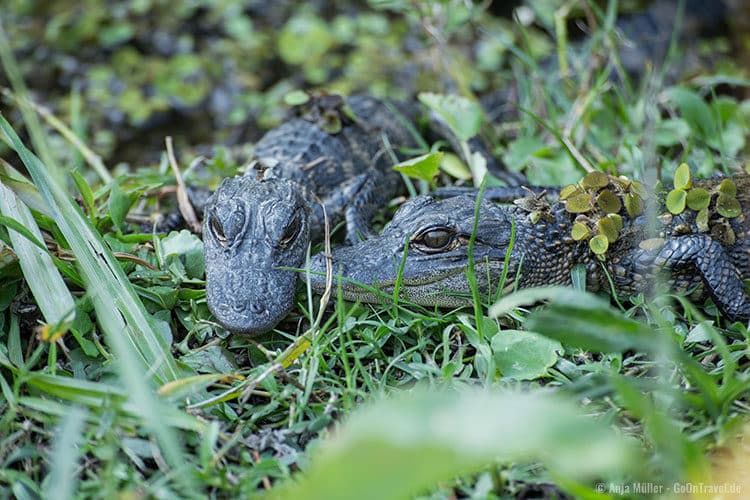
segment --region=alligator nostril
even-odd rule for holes
[[[243,311],[245,308],[244,304],[243,304],[239,302],[234,302],[233,304],[232,302],[231,308],[233,311],[238,313]]]
[[[256,314],[260,314],[264,310],[263,306],[259,303],[252,303],[250,307],[252,312]]]

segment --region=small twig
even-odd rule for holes
[[[319,302],[319,307],[318,314],[314,322],[309,331],[314,335],[314,334],[322,320],[323,314],[330,298],[332,288],[333,270],[333,266],[331,246],[330,235],[330,225],[325,206],[320,200],[317,200],[320,204],[322,208],[324,221],[324,255],[326,262],[326,286]]]
[[[147,268],[155,271],[159,269],[145,260],[131,254],[120,252],[113,252],[113,254],[116,258],[124,260],[128,260],[134,262]]]
[[[271,483],[269,477],[264,475],[262,478],[262,482],[265,490],[271,490]],[[262,460],[261,459],[260,455],[257,450],[252,450],[251,453],[253,457],[257,464],[258,463]]]
[[[168,159],[177,183],[177,194],[178,206],[180,213],[185,221],[194,233],[201,234],[202,228],[194,209],[189,200],[183,179],[181,174],[174,154],[171,135],[165,138]]]

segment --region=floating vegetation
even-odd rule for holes
[[[623,177],[619,177],[597,171],[586,174],[577,184],[565,186],[560,193],[560,199],[564,202],[566,211],[577,215],[570,236],[577,241],[588,240],[591,251],[600,258],[604,258],[610,245],[618,239],[623,226],[623,219],[620,213],[624,208],[628,217],[633,218],[641,214],[648,194],[641,183]]]

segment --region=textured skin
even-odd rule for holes
[[[735,236],[734,241],[726,235],[726,226],[717,221],[708,233],[699,232],[695,223],[695,212],[688,210],[677,216],[660,218],[650,225],[646,213],[631,220],[623,214],[624,226],[619,238],[610,246],[604,264],[591,253],[587,241],[575,241],[569,237],[574,217],[559,203],[549,206],[548,219],[531,222],[528,211],[516,206],[498,206],[486,200],[481,201],[474,251],[478,284],[484,297],[496,292],[510,240],[512,223],[515,227],[515,240],[510,255],[506,289],[512,289],[516,275],[518,288],[557,284],[570,285],[572,268],[581,263],[587,271],[587,287],[592,291],[610,291],[609,276],[619,296],[627,297],[652,290],[656,274],[662,274],[672,289],[681,293],[694,291],[696,297],[710,295],[721,311],[731,319],[747,320],[750,316],[750,301],[742,281],[750,277],[750,175],[733,176],[743,214],[736,218],[726,220]],[[475,195],[462,195],[442,200],[427,196],[417,197],[404,204],[395,215],[393,221],[379,236],[350,247],[337,248],[332,254],[334,274],[342,275],[341,285],[345,299],[379,303],[383,296],[355,284],[362,283],[391,295],[402,262],[401,294],[408,300],[428,306],[456,307],[471,304],[470,290],[466,275],[468,260],[467,248],[474,221]],[[428,229],[447,228],[453,236],[445,250],[438,251],[425,249],[422,236]],[[318,254],[310,265],[314,272],[325,271],[325,258]],[[318,292],[325,287],[323,276],[314,275],[312,285]],[[709,190],[717,186],[720,178],[695,183]],[[641,245],[645,240],[658,241],[656,245]]]
[[[403,119],[378,99],[362,96],[343,99],[337,96],[324,96],[312,101],[302,114],[269,131],[256,145],[254,153],[258,165],[243,176],[226,179],[206,203],[204,219],[204,237],[207,281],[207,303],[217,320],[232,331],[256,334],[271,330],[292,308],[296,290],[297,273],[279,267],[301,268],[310,238],[320,240],[324,225],[321,203],[325,205],[331,229],[341,221],[346,221],[348,241],[352,242],[369,233],[369,222],[375,212],[385,205],[397,192],[400,186],[400,175],[391,168],[393,162],[383,137],[396,152],[402,147],[414,147],[415,143]]]

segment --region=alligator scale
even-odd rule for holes
[[[476,265],[476,277],[482,294],[494,293],[501,276],[509,247],[508,288],[563,284],[571,284],[571,271],[575,265],[585,265],[587,288],[592,291],[611,291],[610,278],[618,295],[625,298],[651,290],[656,275],[661,273],[672,290],[710,296],[723,314],[732,319],[747,321],[750,316],[750,301],[743,280],[750,279],[750,175],[738,175],[727,179],[712,179],[694,182],[696,193],[703,195],[704,210],[674,210],[677,214],[667,212],[662,198],[651,196],[651,208],[634,211],[618,201],[613,213],[601,218],[618,218],[618,235],[604,253],[597,256],[589,239],[573,232],[574,225],[593,221],[567,202],[546,203],[541,197],[531,196],[509,206],[501,206],[484,199],[480,203],[473,255]],[[468,247],[475,218],[476,195],[464,195],[443,199],[424,194],[409,201],[396,212],[393,220],[378,237],[333,251],[332,263],[345,299],[379,303],[387,293],[391,295],[400,272],[400,294],[411,302],[429,306],[456,307],[471,304],[470,286],[467,279]],[[325,258],[319,254],[313,261],[313,287],[319,291],[324,288]],[[662,214],[649,223],[648,213]],[[721,193],[729,185],[732,196]],[[727,199],[732,211],[724,212]],[[516,232],[511,246],[511,228]],[[386,293],[372,292],[372,286]]]
[[[331,95],[314,99],[295,117],[268,132],[254,147],[255,167],[241,176],[226,179],[206,203],[203,222],[207,281],[207,302],[216,319],[231,331],[257,333],[269,330],[287,315],[293,304],[298,274],[281,267],[301,267],[310,238],[320,239],[324,229],[323,203],[332,227],[345,220],[348,241],[356,241],[359,234],[367,234],[371,216],[397,193],[401,176],[391,169],[392,162],[383,140],[394,150],[415,145],[404,123],[404,119],[379,100],[364,96],[347,98]]]

